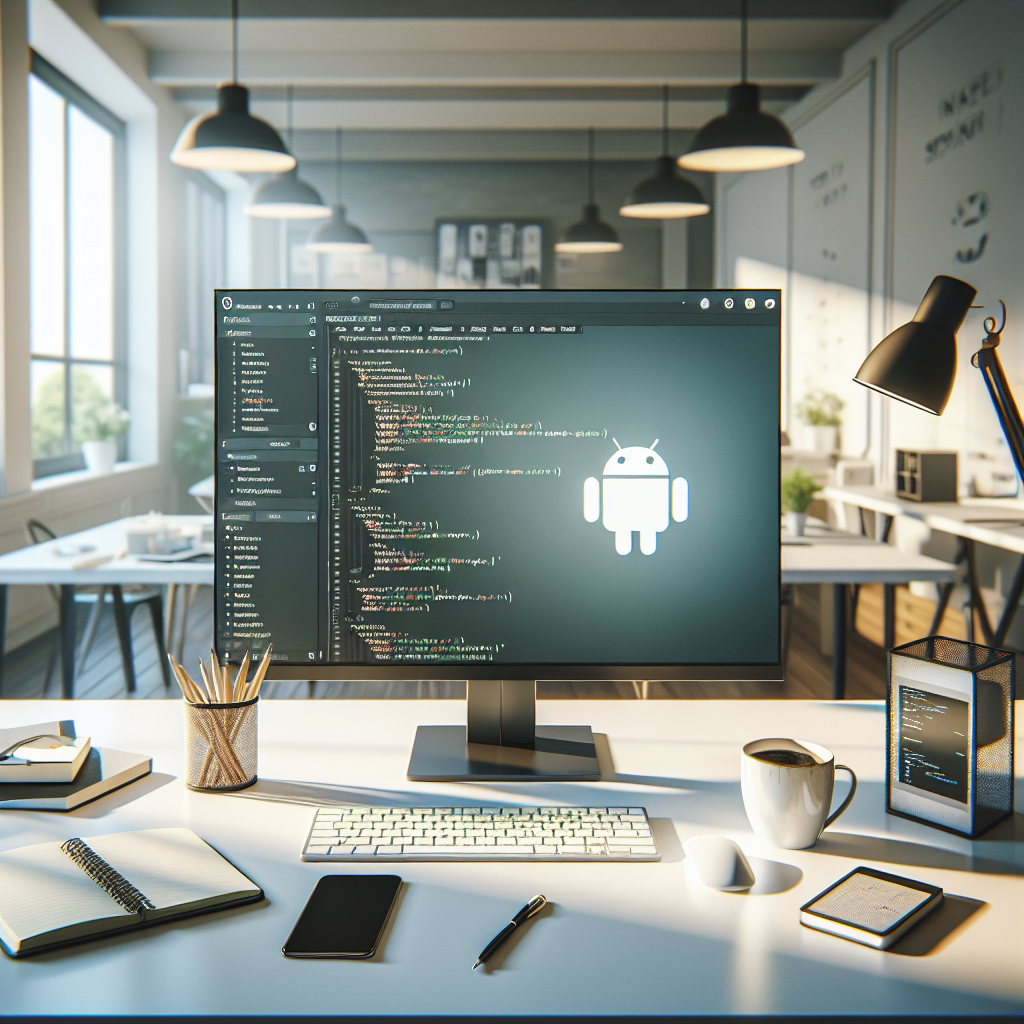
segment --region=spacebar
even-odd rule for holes
[[[415,846],[411,847],[403,847],[401,856],[445,855],[490,856],[507,856],[518,853],[528,855],[534,855],[534,847],[494,846],[463,846],[459,847],[451,846]],[[379,850],[387,850],[385,846]]]

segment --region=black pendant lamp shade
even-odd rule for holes
[[[182,131],[171,154],[171,161],[180,166],[197,169],[216,169],[243,172],[277,172],[290,170],[297,164],[273,127],[264,121],[251,115],[248,109],[248,88],[233,83],[218,85],[217,94],[218,108],[216,112],[201,115],[191,120]]]
[[[796,145],[794,138],[786,125],[776,117],[760,109],[760,86],[742,82],[730,88],[727,94],[727,113],[713,119],[699,130],[687,152],[677,160],[680,166],[693,170],[722,172],[731,171],[737,172],[777,168],[802,161],[806,155]]]
[[[641,182],[632,189],[619,211],[621,216],[658,219],[698,216],[710,212],[710,207],[694,184],[677,175],[675,158],[666,154],[657,159],[658,170],[655,175]]]
[[[330,219],[315,229],[309,237],[306,244],[309,250],[320,253],[364,253],[373,251],[373,246],[363,231],[357,226],[347,221],[345,206],[341,205],[342,189],[342,132],[340,128],[335,132],[335,203],[331,205]]]
[[[956,370],[956,335],[977,293],[972,286],[956,278],[941,275],[934,278],[912,320],[893,331],[869,353],[853,380],[890,397],[895,398],[935,415],[941,415],[952,392]]]
[[[582,219],[569,227],[561,240],[555,244],[554,249],[559,252],[586,254],[608,253],[621,251],[623,247],[613,227],[601,220],[599,207],[594,200],[594,129],[590,128],[589,134],[588,183],[588,203],[584,206]]]
[[[196,116],[182,130],[170,156],[171,161],[179,166],[204,170],[229,170],[239,172],[284,172],[296,167],[296,160],[288,151],[279,135],[271,125],[249,113],[249,90],[237,83],[238,39],[238,0],[231,1],[232,58],[232,77],[230,83],[219,85],[217,91],[217,112]]]
[[[374,248],[363,231],[357,226],[347,222],[345,207],[339,203],[331,206],[331,218],[314,230],[306,244],[311,251],[325,253],[350,253],[371,252]]]
[[[677,173],[675,159],[669,155],[668,134],[668,86],[663,86],[662,156],[657,159],[657,171],[655,175],[642,181],[631,190],[619,212],[620,216],[654,219],[678,218],[703,215],[709,212],[710,208],[697,188]]]
[[[262,218],[293,219],[321,219],[330,215],[331,209],[325,205],[315,189],[298,178],[297,168],[275,175],[257,187],[244,210],[247,215]]]
[[[320,219],[330,216],[332,210],[324,204],[318,192],[312,187],[298,178],[298,165],[289,170],[276,174],[257,186],[243,210],[249,216],[268,219]],[[286,98],[289,145],[294,149],[293,116],[293,88],[289,84]]]
[[[678,160],[679,167],[708,172],[740,172],[778,168],[800,162],[805,158],[804,152],[798,148],[788,127],[776,117],[760,109],[760,87],[747,81],[747,0],[741,0],[741,82],[727,90],[727,113],[713,119],[703,126],[694,138],[688,150]]]
[[[614,229],[600,219],[599,205],[591,202],[586,204],[583,209],[583,218],[568,228],[562,240],[555,244],[556,251],[588,254],[617,252],[624,248]]]

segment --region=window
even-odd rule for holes
[[[97,439],[97,423],[115,402],[125,405],[120,237],[125,125],[35,53],[29,81],[30,278],[31,421],[32,449],[36,477],[82,468],[81,442]]]
[[[226,205],[223,191],[201,173],[190,174],[185,186],[186,313],[185,318],[187,347],[179,350],[179,387],[182,394],[189,393],[189,385],[196,384],[212,387],[214,379],[214,330],[213,297],[214,289],[225,285],[225,227]]]

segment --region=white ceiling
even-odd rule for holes
[[[561,131],[592,126],[607,130],[656,129],[661,120],[660,85],[672,86],[671,125],[677,129],[694,129],[724,110],[724,89],[739,79],[739,3],[679,0],[675,6],[702,14],[669,18],[640,16],[659,7],[657,0],[604,1],[586,7],[615,17],[302,17],[295,13],[321,13],[330,5],[314,0],[281,2],[245,0],[239,25],[239,81],[252,88],[252,111],[280,128],[286,124],[285,88],[295,87],[294,126],[308,132],[343,127],[368,131]],[[840,76],[842,51],[881,21],[893,3],[877,0],[752,0],[749,31],[750,77],[766,87],[765,108],[777,113],[815,84]],[[230,20],[224,17],[196,17],[197,10],[227,13],[228,5],[152,0],[98,0],[105,21],[133,33],[147,49],[151,80],[171,88],[190,114],[212,108],[216,83],[230,78]],[[550,0],[553,15],[582,6],[565,0]],[[254,6],[279,16],[244,17]],[[350,9],[343,0],[330,9]]]

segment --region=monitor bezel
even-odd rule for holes
[[[781,602],[777,607],[778,659],[766,662],[674,663],[631,664],[619,663],[494,663],[480,664],[424,662],[413,665],[403,664],[270,662],[266,675],[267,680],[293,681],[299,680],[346,681],[422,680],[457,681],[515,679],[553,681],[631,681],[636,680],[725,683],[783,682]],[[216,354],[216,320],[222,295],[246,293],[361,295],[365,292],[384,295],[439,298],[448,291],[471,296],[505,294],[523,297],[524,289],[421,289],[255,288],[215,288],[214,317],[214,438],[219,438],[218,361]],[[777,436],[781,429],[782,289],[736,287],[700,289],[528,289],[527,295],[556,294],[575,297],[581,294],[644,294],[663,301],[669,294],[698,292],[703,295],[742,293],[775,297],[779,320],[776,386],[778,417],[775,423]],[[219,475],[215,440],[215,476],[214,516],[217,520]],[[776,447],[776,478],[779,482],[779,504],[781,520],[781,451]],[[781,544],[777,566],[777,588],[781,594]],[[215,552],[215,572],[221,572],[219,548]],[[215,620],[218,605],[215,594]]]

